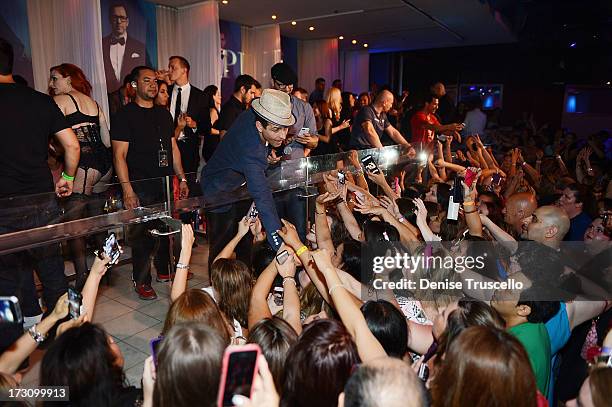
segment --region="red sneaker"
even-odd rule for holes
[[[144,284],[136,284],[135,286],[135,290],[141,300],[152,300],[157,299],[157,295],[155,291],[150,285]]]
[[[172,274],[157,274],[156,279],[157,282],[161,282],[161,283],[173,281],[175,275],[174,273]],[[192,279],[194,275],[192,272],[188,272],[187,279],[187,280],[191,280]]]

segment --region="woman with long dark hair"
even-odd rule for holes
[[[204,90],[205,106],[207,106],[209,110],[211,125],[211,129],[209,134],[204,135],[204,138],[202,148],[202,156],[205,161],[208,161],[212,156],[220,140],[220,135],[219,130],[215,128],[215,126],[219,118],[221,102],[221,93],[219,88],[214,85],[209,85]]]
[[[40,386],[66,386],[70,389],[70,406],[104,407],[134,406],[136,401],[141,398],[140,390],[127,385],[123,369],[124,360],[120,350],[112,338],[102,328],[95,324],[86,323],[81,326],[67,330],[54,341],[45,354],[42,360],[40,375]],[[52,405],[52,402],[44,405]]]

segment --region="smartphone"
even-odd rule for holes
[[[301,136],[306,135],[310,133],[310,129],[308,128],[301,128],[298,134],[298,136]]]
[[[261,351],[260,347],[256,344],[248,344],[241,346],[229,346],[224,353],[218,399],[218,407],[233,406],[232,399],[234,395],[242,395],[248,398],[251,397],[253,381],[257,372],[257,361]]]
[[[447,136],[443,134],[439,134],[438,136],[437,134],[437,139],[441,142],[443,143],[446,142],[447,138]]]
[[[250,208],[247,216],[251,219],[253,219],[257,217],[258,215],[258,211],[256,207],[255,202],[253,202]]]
[[[366,171],[367,171],[371,172],[375,174],[379,174],[380,172],[379,168],[378,168],[373,159],[371,155],[366,155],[368,156],[363,157],[361,161]]]
[[[94,253],[101,259],[103,259],[102,253],[106,254],[111,260],[109,264],[117,264],[118,260],[121,253],[120,250],[121,249],[119,245],[115,234],[111,233],[107,238],[101,250]]]
[[[69,313],[72,319],[77,319],[80,317],[82,310],[82,295],[71,287],[68,287],[68,297]]]
[[[159,347],[164,337],[161,335],[151,340],[150,339],[150,343],[151,355],[152,355],[155,366],[157,366],[158,360],[157,356],[158,356],[159,351]]]
[[[23,324],[23,316],[20,307],[19,302],[17,297],[13,296],[0,296],[0,323],[6,323]]]
[[[346,177],[343,171],[339,170],[341,171],[338,171],[338,180],[341,185],[344,185],[346,182]]]
[[[474,172],[469,168],[467,170],[466,168],[465,179],[465,184],[469,187],[471,187],[472,184],[475,179],[476,173]]]
[[[278,287],[274,287],[273,294],[273,299],[276,306],[283,306],[284,292],[284,288],[282,287],[276,286]]]
[[[282,252],[277,255],[276,256],[276,261],[281,265],[285,263],[289,256],[289,254],[287,250],[283,250]]]

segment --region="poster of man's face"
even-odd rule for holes
[[[121,87],[125,78],[135,67],[147,64],[148,30],[155,30],[154,13],[153,8],[153,20],[151,24],[150,7],[148,3],[141,0],[124,0],[120,2],[109,0],[101,0],[103,37],[102,41],[104,65],[108,93],[116,91]]]

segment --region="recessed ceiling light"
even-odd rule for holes
[[[339,40],[343,40],[344,38],[342,35],[338,37]]]
[[[292,25],[294,26],[298,23],[296,21],[292,21],[291,24]]]
[[[353,39],[355,40],[352,40],[352,44],[357,44],[357,40]]]
[[[272,15],[271,17],[274,21],[275,19],[276,21],[277,17],[276,15]]]
[[[606,84],[607,85],[611,85],[611,81],[607,81]]]
[[[228,4],[228,0],[222,0],[222,4]]]
[[[315,27],[314,26],[310,26],[309,29],[310,31],[314,31],[315,29]]]
[[[369,44],[365,43],[362,45],[366,48],[369,46],[367,45]]]

